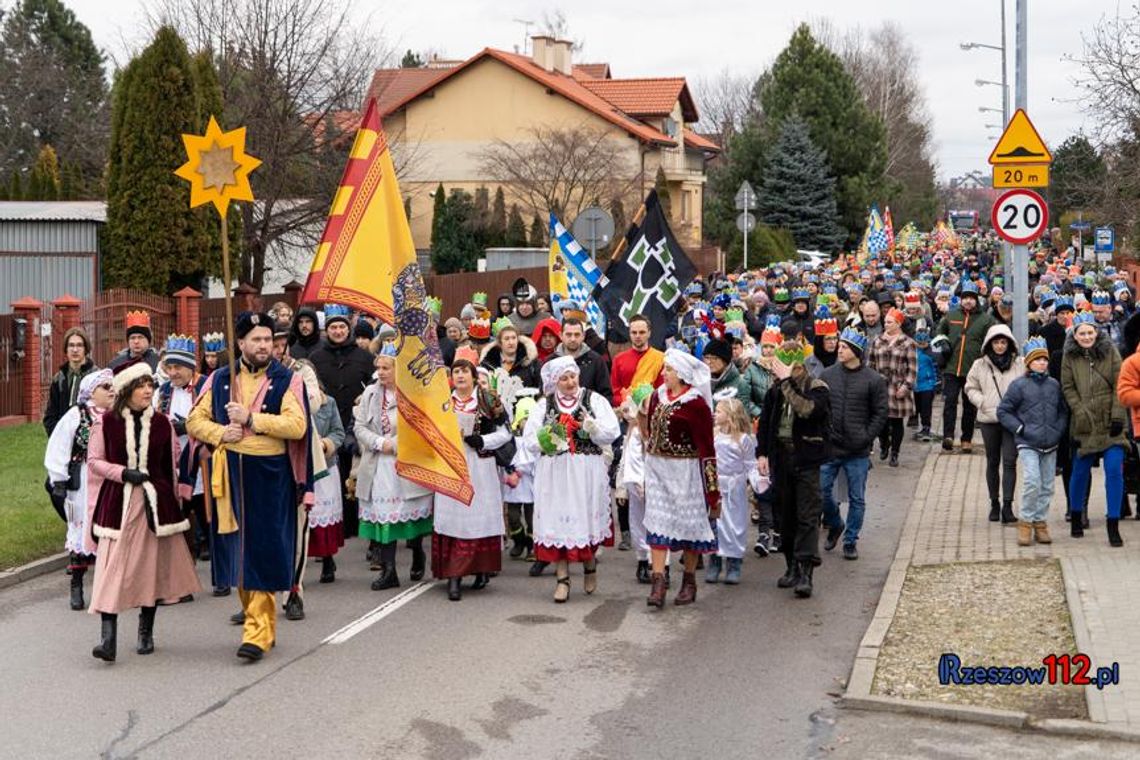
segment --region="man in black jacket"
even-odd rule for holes
[[[353,342],[348,308],[337,304],[325,304],[327,339],[310,353],[309,357],[327,394],[335,400],[346,433],[345,442],[338,452],[338,464],[342,487],[350,472],[355,445],[353,407],[357,399],[373,378],[373,355]],[[355,501],[344,505],[344,529],[346,538],[357,535],[358,519]]]
[[[49,437],[60,419],[76,402],[80,382],[84,376],[95,370],[95,365],[90,356],[90,342],[84,330],[79,327],[74,327],[66,331],[63,341],[67,361],[61,366],[51,382],[48,403],[44,411],[43,424]]]
[[[301,307],[297,312],[294,318],[291,334],[289,340],[289,354],[295,359],[308,359],[310,355],[318,346],[320,342],[320,334],[317,314],[315,310],[310,307]]]
[[[560,356],[573,356],[580,370],[579,385],[603,396],[607,401],[612,403],[612,390],[610,380],[610,369],[600,355],[585,344],[586,331],[584,323],[579,317],[564,317],[561,326],[561,343],[547,361]]]
[[[826,383],[810,376],[803,364],[801,344],[789,341],[783,344],[772,364],[777,381],[766,394],[758,430],[757,463],[760,474],[771,478],[787,570],[777,583],[780,588],[793,588],[797,598],[811,597],[813,567],[819,563],[820,485],[820,466],[831,457],[829,441],[830,396]],[[780,357],[788,359],[791,363],[787,365]]]
[[[829,527],[824,549],[830,551],[843,535],[843,557],[853,561],[858,558],[856,546],[864,516],[866,480],[870,466],[869,456],[873,442],[886,422],[888,415],[888,398],[885,380],[879,373],[864,365],[862,361],[868,342],[864,334],[847,327],[840,336],[837,362],[822,372],[820,379],[826,383],[830,391],[831,421],[829,434],[833,457],[820,468],[824,522]],[[849,505],[846,525],[842,519],[833,492],[836,479],[841,469],[847,481]]]

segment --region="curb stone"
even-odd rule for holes
[[[39,576],[66,568],[69,560],[68,552],[61,552],[0,573],[0,589],[4,589]]]

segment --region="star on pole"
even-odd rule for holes
[[[212,202],[224,218],[230,200],[252,201],[254,197],[249,182],[249,173],[261,164],[260,160],[244,152],[245,127],[226,132],[222,131],[215,119],[211,116],[205,135],[182,134],[182,138],[187,152],[188,161],[175,171],[176,175],[188,181],[191,187],[190,208]]]

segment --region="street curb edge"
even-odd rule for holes
[[[69,556],[67,552],[61,552],[0,573],[0,590],[16,585],[30,579],[65,568],[68,564]]]

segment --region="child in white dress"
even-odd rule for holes
[[[747,410],[737,397],[721,399],[716,405],[714,417],[718,481],[722,502],[721,512],[715,524],[718,548],[716,555],[710,558],[706,572],[706,583],[719,583],[722,568],[725,572],[724,583],[734,585],[740,582],[742,563],[747,546],[749,519],[748,483],[750,474],[756,467],[756,442]]]

